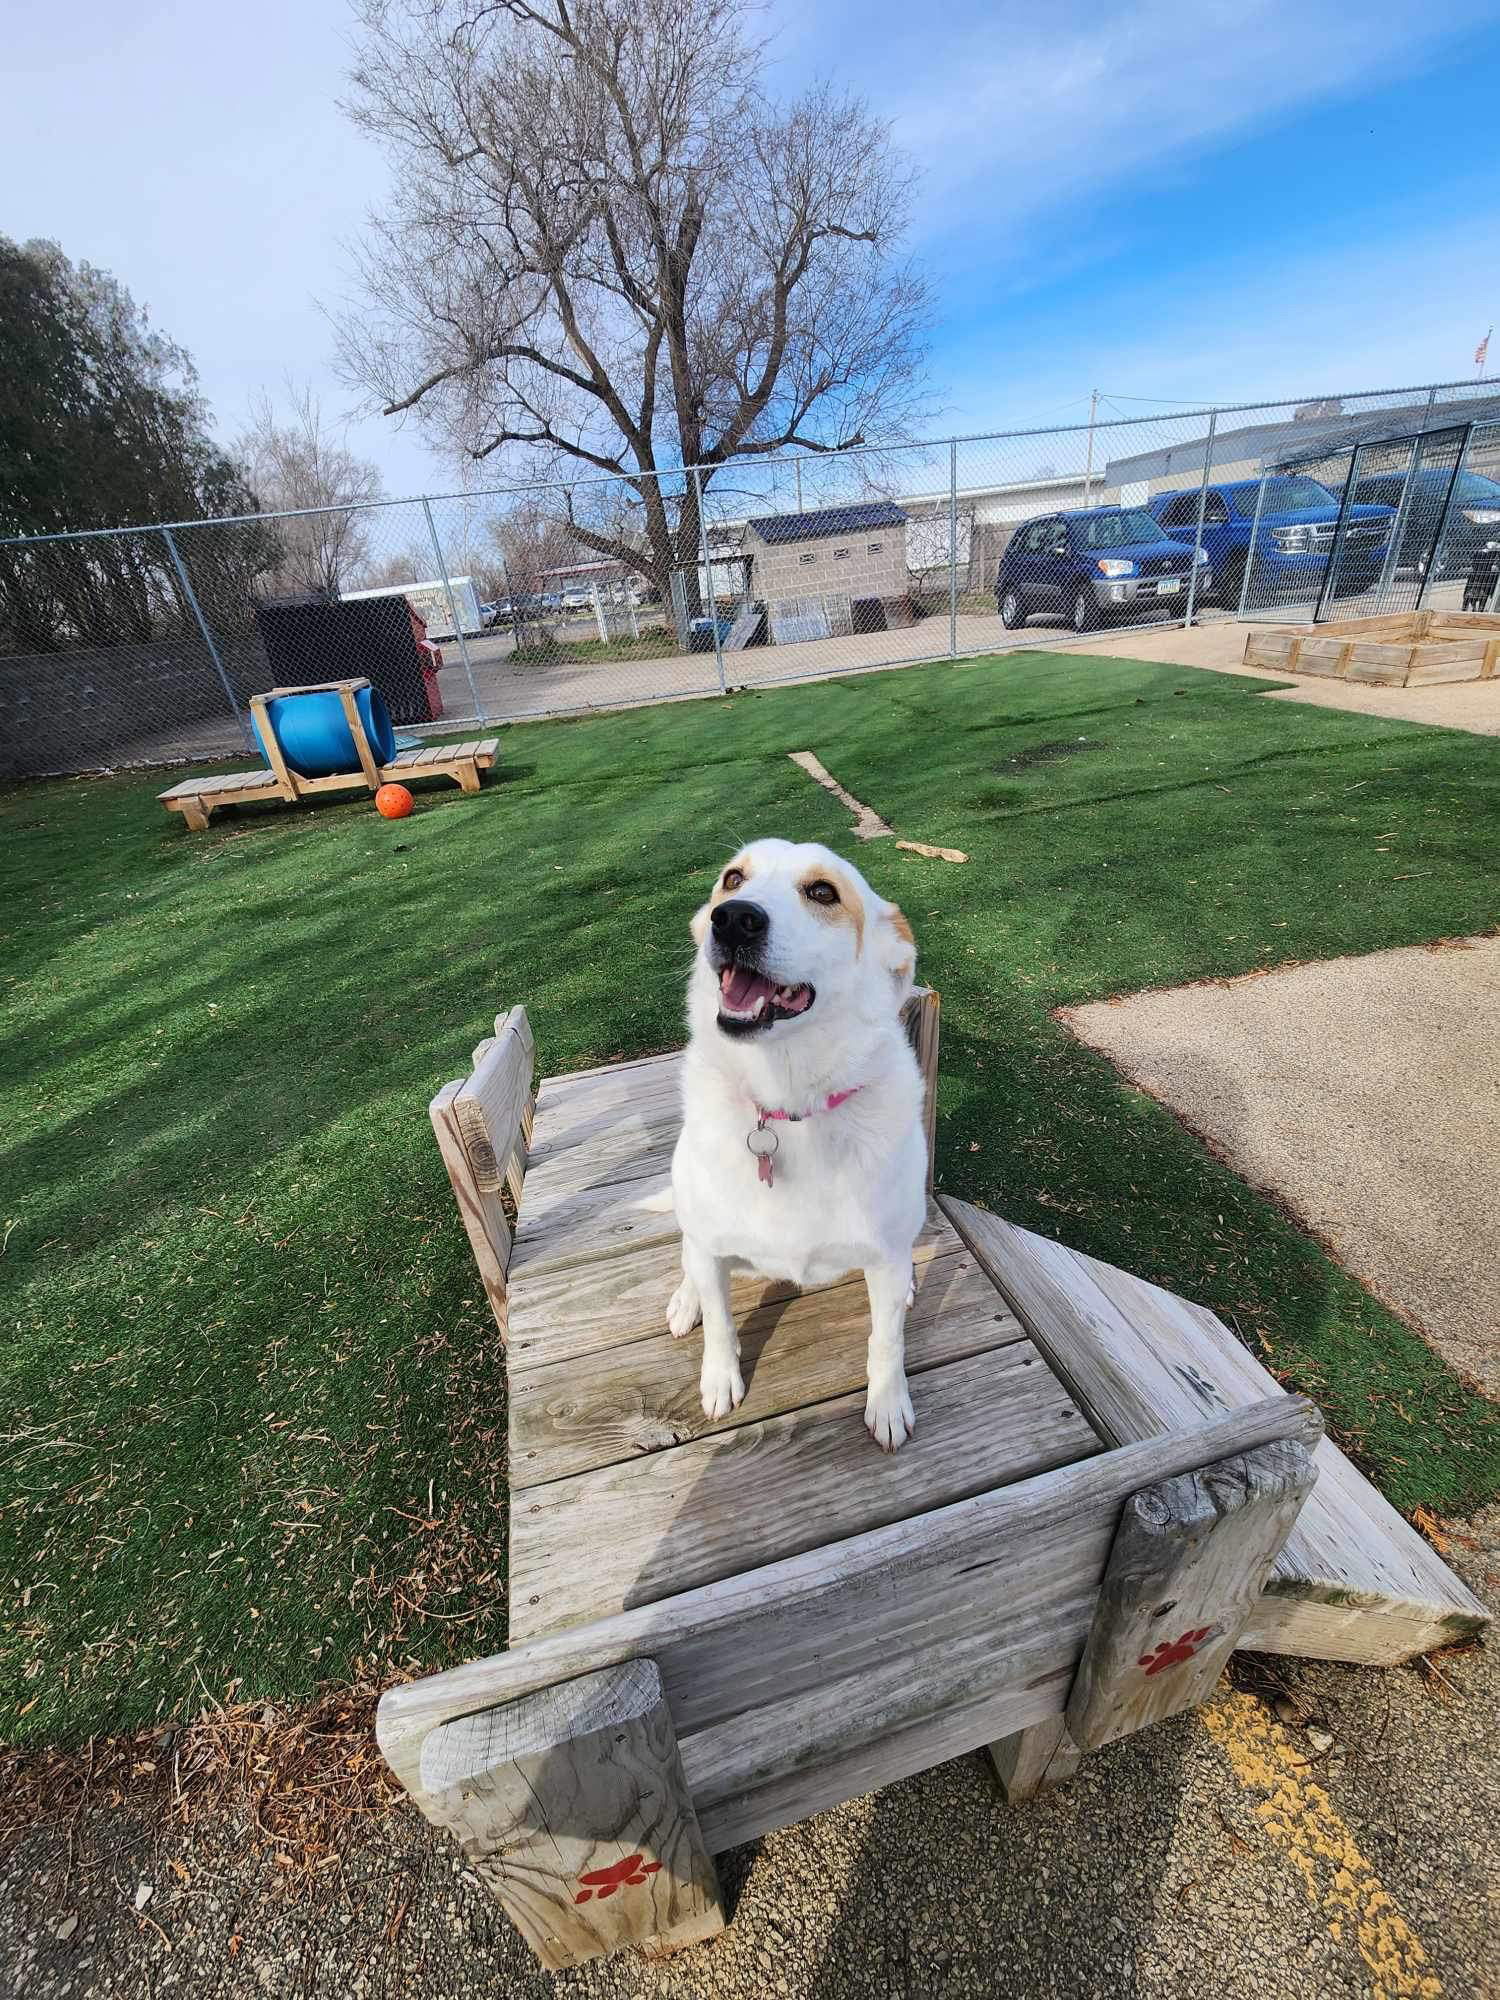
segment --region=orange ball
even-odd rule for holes
[[[381,786],[375,793],[374,801],[377,811],[387,819],[397,819],[410,815],[414,808],[413,794],[401,784],[389,783]]]

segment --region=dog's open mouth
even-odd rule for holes
[[[719,1026],[729,1033],[740,1033],[769,1026],[774,1022],[803,1014],[813,1005],[816,990],[809,984],[780,985],[751,968],[729,964],[720,971]]]

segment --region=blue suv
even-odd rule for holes
[[[1217,602],[1231,610],[1238,608],[1254,529],[1256,546],[1252,588],[1255,603],[1318,596],[1334,540],[1340,509],[1339,500],[1315,479],[1303,474],[1278,474],[1261,481],[1253,479],[1210,486],[1205,495],[1198,487],[1153,495],[1145,504],[1164,532],[1192,539],[1201,499],[1204,509],[1201,542],[1214,570]],[[1335,594],[1352,595],[1371,587],[1380,575],[1395,512],[1387,506],[1356,503],[1350,505]]]
[[[1091,629],[1108,616],[1185,602],[1195,561],[1192,547],[1167,537],[1152,515],[1143,509],[1112,506],[1053,514],[1020,524],[1006,547],[995,581],[997,611],[1006,628],[1020,627],[1034,613],[1063,615],[1079,633]],[[1210,584],[1208,559],[1201,555],[1200,595]]]

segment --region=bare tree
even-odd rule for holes
[[[437,566],[430,543],[420,542],[403,551],[368,560],[361,571],[353,573],[358,588],[375,589],[431,581]],[[345,583],[352,579],[346,573]]]
[[[486,525],[498,561],[497,566],[505,581],[497,596],[536,591],[545,587],[541,581],[548,573],[587,558],[590,551],[581,548],[573,532],[540,497],[528,496]]]
[[[695,578],[700,521],[692,481],[656,478],[659,468],[698,464],[706,484],[724,464],[794,446],[811,452],[908,435],[916,419],[929,301],[924,282],[898,254],[909,206],[910,176],[863,102],[820,86],[779,107],[763,91],[763,50],[742,32],[743,0],[358,0],[363,29],[349,112],[386,146],[395,188],[357,260],[364,302],[339,325],[345,368],[392,416],[412,409],[447,447],[478,460],[505,449],[534,476],[608,477],[602,490],[579,487],[565,507],[577,542],[630,564],[663,590],[674,565]]]
[[[319,401],[310,386],[286,382],[289,416],[281,417],[265,393],[252,405],[250,425],[235,447],[264,511],[323,509],[275,524],[279,557],[269,581],[274,589],[312,591],[335,596],[367,564],[370,552],[368,517],[353,510],[382,496],[379,468],[349,451],[345,432],[325,425]]]

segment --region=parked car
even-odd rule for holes
[[[1421,467],[1409,475],[1403,471],[1373,473],[1358,479],[1354,499],[1399,509],[1405,494],[1406,506],[1396,563],[1426,577],[1433,544],[1447,506],[1447,526],[1438,552],[1435,575],[1468,576],[1478,555],[1500,547],[1500,482],[1472,471],[1460,471],[1449,506],[1451,471],[1438,467]]]
[[[1112,506],[1054,514],[1021,523],[1005,548],[994,586],[1001,623],[1013,630],[1035,613],[1062,614],[1078,632],[1090,629],[1107,617],[1185,599],[1194,562],[1192,548],[1166,537],[1155,519],[1145,509]],[[1207,558],[1200,558],[1204,571],[1200,589],[1209,581]]]
[[[1216,600],[1227,609],[1238,608],[1253,534],[1257,544],[1251,584],[1257,604],[1285,597],[1313,597],[1320,591],[1337,526],[1341,503],[1326,487],[1306,474],[1273,474],[1265,478],[1211,485],[1204,495],[1198,487],[1153,495],[1145,504],[1164,532],[1192,539],[1201,498],[1204,509],[1201,541],[1214,573]],[[1350,595],[1368,588],[1377,580],[1389,540],[1393,511],[1389,506],[1351,503],[1335,594]]]

